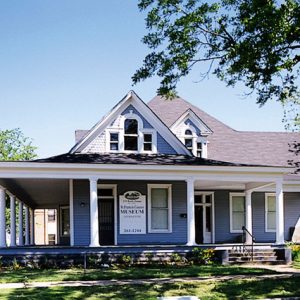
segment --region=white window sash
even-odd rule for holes
[[[245,193],[230,193],[229,210],[230,208],[230,233],[241,233],[243,232],[242,228],[240,229],[234,229],[233,226],[233,201],[235,200],[233,200],[235,196],[242,197],[244,197],[244,213],[243,211],[244,219],[245,222]]]
[[[276,207],[275,210],[275,227],[274,229],[270,228],[268,228],[269,211],[268,202],[268,198],[271,197],[275,197],[275,206],[276,204],[276,194],[274,193],[265,193],[265,232],[276,232]]]
[[[172,185],[170,184],[148,184],[148,233],[172,233]],[[152,226],[152,204],[151,200],[152,194],[152,189],[156,189],[154,188],[167,189],[168,191],[168,209],[167,207],[168,213],[168,228],[166,229],[153,229]]]

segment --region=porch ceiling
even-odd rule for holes
[[[21,201],[33,208],[51,208],[56,206],[59,204],[64,204],[68,203],[69,199],[69,181],[65,179],[0,179],[0,185],[4,187],[11,193],[17,197]]]

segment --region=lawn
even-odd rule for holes
[[[273,272],[271,271],[253,268],[243,268],[235,266],[209,265],[203,266],[191,265],[193,266],[159,266],[137,267],[118,268],[92,269],[85,270],[77,268],[63,270],[61,269],[34,269],[7,270],[2,270],[0,274],[0,283],[23,282],[30,282],[37,281],[41,282],[52,281],[64,281],[83,280],[122,279],[136,279],[159,278],[197,277],[203,277],[223,275],[238,275],[269,274]]]
[[[106,300],[111,299],[142,299],[153,300],[160,296],[173,296],[194,295],[198,296],[201,300],[224,299],[255,299],[264,298],[291,297],[300,295],[300,277],[293,278],[276,280],[277,279],[253,280],[248,280],[214,281],[203,283],[197,282],[181,283],[159,284],[130,285],[114,286],[74,287],[76,288],[64,287],[42,288],[14,289],[0,290],[0,300],[5,299],[9,300],[16,299],[39,299],[47,300],[53,299],[57,300],[86,299],[90,300],[102,299]]]

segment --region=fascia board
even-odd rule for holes
[[[107,116],[90,131],[90,132],[76,147],[72,148],[70,153],[74,153],[79,150],[80,151],[85,144],[91,139],[104,130],[116,116],[120,114],[128,105],[132,104],[153,126],[161,135],[178,153],[191,156],[190,152],[186,148],[169,129],[169,128],[165,126],[141,99],[137,96],[135,92],[130,91],[124,99],[119,102]]]
[[[106,124],[110,124],[109,123],[108,121],[115,115],[117,111],[119,111],[122,106],[132,97],[132,91],[130,91],[117,105],[113,107],[113,108],[100,122],[96,123],[87,135],[72,148],[69,152],[72,154],[79,150],[84,144],[94,136],[96,132],[98,132],[101,127],[105,127]]]
[[[186,112],[185,112],[174,122],[170,128],[171,130],[175,130],[182,122],[184,122],[189,116],[196,125],[197,123],[198,128],[200,129],[204,127],[205,129],[206,130],[202,133],[205,135],[208,135],[214,132],[213,131],[190,109],[187,109]]]
[[[141,113],[153,126],[166,141],[180,154],[191,156],[191,153],[166,125],[160,120],[144,102],[134,93],[133,96],[134,101],[135,99],[135,103],[134,103],[136,107]]]
[[[39,169],[43,169],[70,170],[74,169],[87,170],[91,170],[95,169],[100,170],[125,170],[129,171],[142,170],[150,171],[152,170],[173,171],[204,172],[214,172],[235,173],[239,172],[251,174],[249,173],[281,174],[288,174],[292,169],[288,167],[259,167],[231,166],[187,166],[165,165],[148,165],[118,164],[91,164],[81,163],[83,164],[75,163],[49,163],[27,162],[0,162],[0,170],[5,171],[3,170],[24,169],[30,170]]]

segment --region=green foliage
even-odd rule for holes
[[[300,262],[300,245],[298,244],[291,243],[291,244],[288,245],[288,246],[292,251],[292,257],[293,261]]]
[[[211,264],[214,262],[215,255],[215,251],[212,249],[204,249],[196,247],[194,248],[193,248],[191,257],[190,258],[191,262],[195,264],[201,264],[199,265],[206,264],[204,265]]]
[[[275,99],[287,106],[286,113],[286,119],[292,118],[299,126],[299,103],[300,47],[300,0],[270,1],[244,0],[219,0],[211,1],[189,0],[140,0],[138,5],[140,10],[146,12],[146,27],[149,32],[142,40],[151,51],[145,58],[142,67],[137,70],[133,76],[134,84],[157,74],[162,79],[157,93],[171,99],[176,93],[176,87],[180,79],[189,74],[197,65],[198,71],[204,79],[211,72],[231,86],[241,81],[247,88],[246,95],[255,92],[257,96],[257,103],[262,105],[271,99]],[[291,106],[292,110],[287,107]]]
[[[118,263],[124,266],[130,266],[133,262],[133,258],[129,255],[124,255],[126,254],[122,255],[118,258]]]
[[[22,268],[20,264],[18,262],[16,258],[14,258],[11,264],[11,266],[12,270],[16,271]]]
[[[9,161],[20,161],[29,160],[35,158],[36,156],[35,152],[36,148],[32,145],[32,141],[28,138],[24,136],[24,135],[19,128],[9,130],[0,130],[0,160]]]

